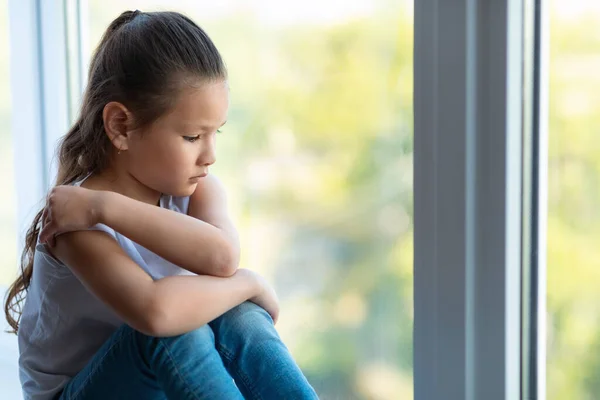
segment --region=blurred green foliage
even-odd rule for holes
[[[548,335],[547,388],[549,400],[586,399],[600,399],[600,159],[600,35],[597,27],[600,20],[600,9],[592,2],[587,2],[579,13],[559,12],[560,1],[551,1],[552,9],[550,28],[549,137],[549,204],[547,265],[548,287]],[[570,8],[563,4],[562,10]]]

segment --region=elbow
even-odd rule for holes
[[[152,323],[147,323],[138,327],[134,327],[135,330],[147,336],[154,337],[161,337],[166,336],[163,332],[162,327],[158,327],[158,326]]]
[[[146,320],[139,328],[135,329],[148,336],[153,337],[164,337],[169,336],[166,329],[165,324],[158,318],[146,318]]]
[[[222,277],[230,277],[234,275],[238,268],[238,264],[233,257],[229,255],[225,255],[215,262],[215,276]]]
[[[239,249],[237,249],[233,246],[228,243],[223,247],[224,250],[215,258],[214,264],[215,276],[222,277],[230,277],[235,274],[238,268],[239,264]]]
[[[227,278],[233,276],[237,270],[237,269],[234,268],[229,266],[227,267],[223,267],[219,269],[216,271],[214,276],[218,277]]]
[[[168,314],[163,311],[163,307],[156,301],[152,301],[144,311],[142,315],[140,315],[132,326],[136,330],[148,336],[155,337],[162,337],[169,336],[170,332],[169,329]]]

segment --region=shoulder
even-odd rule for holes
[[[192,209],[214,203],[220,203],[225,204],[226,200],[226,196],[225,187],[219,178],[213,174],[209,174],[198,182],[196,189],[190,196],[182,197],[163,195],[161,198],[161,207],[182,213],[190,215],[190,203]]]
[[[214,208],[215,206],[222,207],[226,206],[227,200],[226,190],[225,187],[219,178],[215,175],[209,174],[199,182],[194,192],[190,197],[192,204],[192,209],[203,208]]]

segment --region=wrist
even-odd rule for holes
[[[108,217],[107,212],[108,209],[107,204],[110,200],[110,192],[106,191],[94,191],[93,195],[92,210],[92,217],[95,224],[101,223],[106,225]]]
[[[262,285],[261,285],[257,274],[247,269],[239,268],[236,272],[234,276],[237,276],[243,279],[247,286],[249,290],[249,300],[258,296],[262,293]]]

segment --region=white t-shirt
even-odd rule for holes
[[[87,289],[68,267],[50,255],[45,246],[38,242],[36,246],[32,279],[28,291],[18,332],[20,378],[25,400],[48,400],[53,398],[90,360],[102,345],[123,322],[116,314]],[[98,224],[92,229],[105,231],[116,239],[125,252],[155,280],[168,276],[177,275],[194,274],[167,261],[105,225]],[[187,214],[189,203],[189,197],[175,197],[163,195],[160,200],[160,207]],[[78,187],[83,181],[73,184]]]

